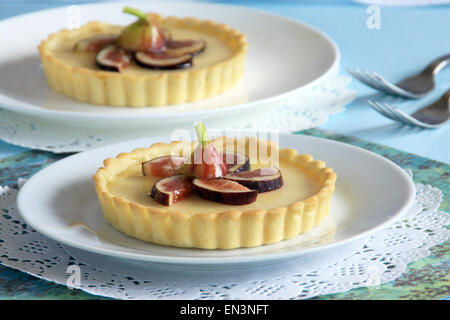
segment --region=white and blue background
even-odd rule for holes
[[[347,75],[346,68],[355,68],[373,70],[395,82],[419,71],[435,58],[441,55],[450,53],[450,1],[442,0],[380,0],[370,1],[362,0],[356,1],[334,0],[273,1],[261,0],[230,0],[226,1],[202,1],[244,6],[287,16],[311,25],[323,31],[333,39],[341,51],[340,74]],[[344,112],[329,117],[327,122],[318,128],[365,139],[445,163],[450,163],[450,122],[438,129],[430,130],[415,128],[395,123],[372,110],[367,103],[367,98],[376,92],[372,89],[354,80],[348,86],[357,93],[356,99],[346,107]],[[96,2],[100,1],[69,1],[0,0],[0,19],[34,11],[61,6]],[[404,110],[410,112],[438,98],[442,93],[450,88],[450,67],[441,71],[437,78],[437,88],[424,99],[400,101],[398,106]],[[0,158],[21,152],[26,149],[0,141]],[[368,28],[367,23],[372,11],[367,9],[372,5],[376,5],[380,10],[379,28]]]

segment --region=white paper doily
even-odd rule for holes
[[[321,295],[348,291],[354,288],[377,285],[394,280],[404,272],[407,264],[430,255],[429,248],[449,238],[450,232],[446,227],[450,221],[450,214],[438,210],[442,199],[441,191],[428,185],[416,184],[417,195],[414,205],[399,221],[363,240],[313,255],[306,255],[297,260],[261,268],[224,271],[215,271],[211,269],[189,269],[132,262],[101,256],[65,246],[43,236],[26,225],[15,208],[17,190],[7,187],[0,187],[0,262],[5,265],[25,272],[40,278],[81,289],[91,294],[122,299],[300,299]]]
[[[40,119],[4,110],[0,109],[0,139],[12,144],[24,147],[58,153],[83,151],[111,143],[145,137],[149,134],[144,130],[120,130],[90,127],[88,122],[85,127],[80,127],[50,123],[44,119]],[[319,85],[312,86],[302,90],[300,95],[293,95],[277,106],[268,114],[263,114],[259,117],[255,115],[254,120],[250,123],[240,126],[225,128],[213,128],[220,129],[278,130],[282,132],[293,132],[315,127],[323,123],[332,115],[344,111],[344,106],[355,98],[356,93],[346,87],[352,79],[347,76],[336,76],[322,81]]]

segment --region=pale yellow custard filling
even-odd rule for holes
[[[284,184],[281,188],[273,191],[258,194],[257,201],[251,204],[238,206],[228,205],[202,199],[194,193],[191,194],[186,198],[170,207],[164,206],[155,201],[148,195],[158,178],[146,176],[142,176],[140,163],[135,163],[109,183],[107,187],[110,193],[115,196],[124,198],[129,201],[143,206],[190,214],[212,213],[216,213],[233,210],[244,210],[265,209],[267,210],[286,206],[305,199],[315,194],[319,188],[318,182],[301,168],[291,163],[282,160],[280,164]],[[252,165],[253,170],[258,165]]]
[[[235,86],[243,76],[248,47],[246,37],[238,31],[212,21],[189,18],[165,17],[160,20],[160,27],[170,30],[173,40],[204,40],[206,44],[205,50],[192,58],[192,66],[174,70],[155,70],[138,66],[134,60],[119,72],[104,71],[97,66],[95,53],[77,52],[72,49],[79,40],[102,34],[119,34],[124,27],[93,21],[75,29],[64,29],[51,35],[38,46],[43,68],[49,87],[55,91],[74,98],[80,101],[105,106],[134,107],[161,106],[173,105],[197,101],[219,95]]]
[[[193,65],[188,69],[201,69],[215,64],[224,61],[232,56],[233,52],[232,48],[220,39],[211,35],[194,30],[184,29],[173,27],[165,27],[163,24],[162,27],[169,29],[172,35],[172,40],[196,40],[201,39],[205,40],[207,44],[204,51],[193,58]],[[74,45],[80,40],[87,37],[99,34],[119,34],[123,27],[110,25],[101,32],[89,34],[82,34],[72,33],[66,37],[57,39],[50,44],[50,51],[55,57],[67,64],[77,67],[82,67],[94,70],[100,70],[95,61],[95,54],[86,52],[77,52],[73,50]],[[151,74],[158,74],[170,72],[177,72],[177,70],[154,70],[142,67],[133,62],[120,72],[126,74],[136,74],[140,75]]]
[[[240,206],[228,205],[206,200],[193,193],[171,206],[164,206],[154,201],[149,194],[157,178],[143,176],[141,172],[142,162],[165,155],[190,155],[195,145],[182,141],[174,141],[169,144],[157,143],[147,148],[140,148],[128,153],[121,153],[117,157],[104,160],[104,167],[99,169],[94,176],[94,182],[99,200],[105,219],[116,229],[132,237],[153,243],[181,247],[192,247],[206,249],[227,249],[258,246],[292,238],[313,228],[321,223],[328,214],[337,176],[322,160],[315,160],[309,154],[299,154],[293,149],[279,149],[273,142],[251,138],[235,138],[219,137],[212,141],[218,150],[223,148],[245,154],[253,161],[264,162],[266,167],[273,163],[280,168],[284,183],[282,187],[276,190],[258,194],[255,203]],[[250,169],[262,166],[257,164]],[[259,150],[255,155],[254,150]]]

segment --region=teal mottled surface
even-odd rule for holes
[[[450,251],[450,240],[430,249],[431,255],[425,258],[409,264],[406,272],[394,281],[383,285],[354,289],[345,293],[317,297],[313,299],[405,299],[409,300],[416,299],[444,299],[450,295],[450,280],[449,273]],[[336,140],[370,150],[391,160],[404,169],[409,169],[413,171],[414,182],[431,185],[441,190],[443,194],[443,201],[440,207],[444,214],[448,214],[450,207],[449,197],[450,193],[450,165],[425,158],[377,144],[361,140],[350,136],[346,136],[313,129],[300,132],[301,134],[310,135]]]
[[[415,183],[428,184],[438,188],[443,192],[444,200],[439,210],[450,212],[450,204],[449,200],[450,192],[450,165],[445,163],[436,161],[409,153],[403,152],[396,149],[359,139],[354,137],[332,133],[321,130],[313,129],[300,132],[300,134],[310,135],[339,141],[357,146],[371,151],[389,159],[404,169],[408,169],[412,170]]]
[[[450,257],[450,240],[432,248],[430,256],[409,264],[406,271],[393,282],[377,286],[355,289],[344,293],[315,297],[320,300],[333,299],[444,299],[450,295],[449,265]],[[311,135],[339,141],[358,146],[375,152],[393,161],[403,168],[412,170],[414,174],[415,183],[429,184],[442,190],[444,197],[440,210],[449,212],[450,205],[449,200],[450,166],[446,164],[352,137],[312,129],[300,132],[299,134]],[[0,299],[105,299],[80,291],[39,279],[19,271],[0,265]],[[27,178],[47,165],[67,156],[69,154],[57,155],[52,153],[39,151],[28,151],[11,157],[0,160],[0,185],[16,186],[18,177]]]

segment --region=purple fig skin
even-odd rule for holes
[[[202,185],[202,179],[194,179],[193,183],[194,187],[194,191],[202,198],[207,200],[216,202],[228,205],[245,205],[250,204],[256,201],[257,197],[257,191],[255,190],[230,191],[224,190],[216,190],[209,188],[205,185]]]
[[[238,172],[249,171],[250,169],[250,159],[246,155],[229,151],[225,151],[221,153],[223,158],[223,160],[228,169],[228,172],[232,173],[233,172]],[[232,158],[231,160],[229,159]],[[244,160],[246,161],[241,161]]]
[[[164,54],[166,53],[151,54],[139,52],[135,52],[135,60],[138,65],[145,68],[160,70],[169,70],[186,68],[192,66],[192,56],[187,55],[180,57],[172,57]],[[166,64],[170,60],[180,60],[172,64]],[[145,60],[151,61],[151,63],[147,62],[147,63],[144,62],[146,57],[147,55],[149,58]]]
[[[151,191],[150,195],[153,199],[161,204],[166,206],[170,206],[177,202],[182,200],[190,194],[192,190],[192,183],[191,179],[185,176],[181,175],[175,175],[158,180],[154,185]]]
[[[255,170],[246,172],[235,172],[227,174],[224,178],[237,182],[242,185],[252,190],[256,190],[258,193],[262,193],[279,189],[283,186],[283,179],[280,170],[273,167],[276,171],[276,173],[271,175],[260,175],[260,169]]]
[[[109,45],[98,52],[96,56],[96,63],[98,67],[106,71],[111,71],[120,72],[121,69],[126,67],[131,61],[131,59],[122,49],[118,48],[114,45]]]
[[[119,72],[119,69],[115,67],[110,66],[106,66],[101,64],[97,62],[96,61],[96,65],[101,69],[105,71],[118,72]]]
[[[171,204],[171,198],[170,194],[161,192],[158,191],[155,185],[154,185],[151,191],[150,195],[154,200],[163,205],[169,206],[173,204],[172,202]]]

